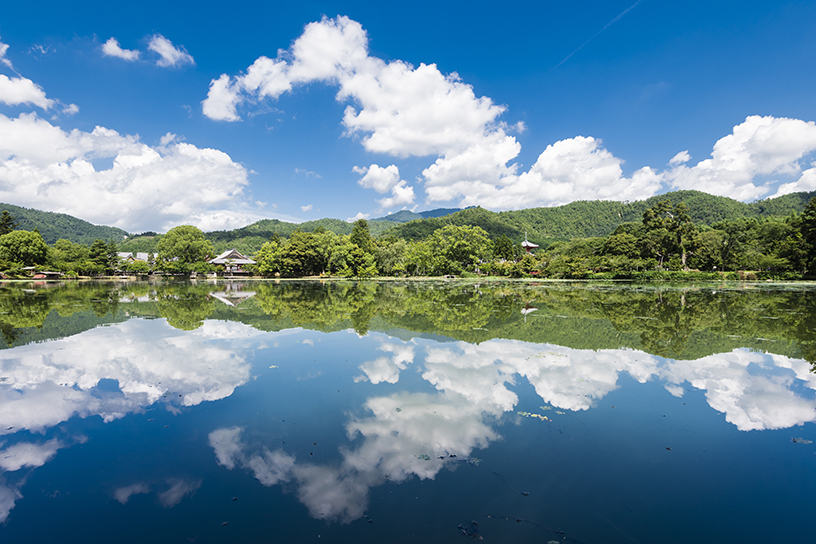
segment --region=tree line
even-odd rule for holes
[[[479,225],[445,224],[419,239],[399,238],[388,232],[375,238],[366,219],[355,221],[349,234],[338,234],[320,227],[310,232],[297,229],[285,237],[274,232],[253,256],[257,264],[247,268],[256,275],[276,277],[332,276],[365,278],[379,276],[488,276],[597,279],[614,278],[660,279],[694,272],[714,277],[728,276],[745,278],[799,278],[816,276],[816,196],[799,212],[783,217],[726,219],[710,225],[695,222],[686,204],[662,200],[645,209],[640,220],[620,224],[610,235],[557,241],[530,254],[505,233],[493,238]],[[48,246],[37,231],[16,230],[13,217],[5,211],[0,218],[0,270],[13,271],[34,265],[77,275],[110,274],[121,271],[144,274],[154,271],[169,273],[209,272],[216,269],[206,261],[216,255],[212,244],[198,228],[186,224],[173,228],[158,241],[157,254],[148,261],[120,261],[115,241],[96,240],[89,246],[62,239]]]

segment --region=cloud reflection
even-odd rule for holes
[[[0,421],[4,422],[0,434],[8,434],[20,429],[41,432],[75,415],[83,417],[98,415],[108,422],[155,403],[170,391],[176,404],[187,406],[224,398],[250,379],[250,366],[242,355],[229,345],[229,339],[243,339],[256,333],[246,325],[216,321],[206,323],[191,335],[173,329],[161,321],[130,320],[123,323],[97,328],[72,337],[40,344],[33,344],[0,352],[0,370],[7,379],[0,387]],[[100,380],[118,384],[118,391],[100,390]]]
[[[688,385],[704,391],[709,404],[740,430],[775,429],[816,421],[816,400],[804,389],[816,390],[816,380],[806,361],[740,349],[691,361],[663,359],[638,350],[577,350],[564,347],[507,340],[495,340],[476,345],[463,342],[427,347],[422,377],[437,390],[433,393],[402,392],[369,398],[364,405],[366,416],[350,418],[346,425],[347,436],[357,446],[339,448],[340,463],[322,464],[299,460],[281,448],[272,450],[261,444],[242,441],[243,427],[220,428],[209,434],[209,442],[221,467],[247,470],[265,486],[281,485],[292,490],[313,518],[346,523],[363,516],[368,506],[369,490],[388,481],[400,483],[414,477],[433,479],[443,468],[452,468],[500,437],[496,428],[502,414],[515,410],[519,398],[511,388],[526,379],[544,402],[568,411],[588,410],[616,388],[623,373],[640,382],[659,381],[673,395],[682,397]],[[378,349],[394,354],[361,364],[364,375],[354,381],[369,380],[372,384],[397,383],[400,371],[414,363],[416,345],[385,343]]]

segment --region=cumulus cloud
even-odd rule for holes
[[[210,444],[214,449],[218,463],[229,469],[240,468],[247,470],[265,486],[293,484],[297,496],[313,518],[348,523],[362,516],[367,509],[370,488],[388,482],[402,482],[414,476],[424,479],[434,478],[441,470],[467,458],[476,447],[485,447],[499,436],[484,420],[492,415],[492,406],[483,407],[469,402],[456,394],[414,394],[401,393],[386,397],[370,398],[364,406],[370,415],[349,422],[346,427],[350,439],[362,435],[362,443],[354,450],[341,450],[342,462],[338,465],[324,465],[299,461],[279,448],[273,451],[261,445],[247,443],[241,440],[242,428],[217,429],[210,434]],[[422,453],[432,456],[430,461],[419,458]]]
[[[53,105],[54,101],[47,98],[44,90],[32,81],[23,77],[14,77],[10,78],[6,75],[0,74],[0,101],[8,105],[13,106],[24,104],[30,104],[46,110],[50,109]]]
[[[376,200],[383,210],[386,209],[401,206],[406,206],[414,203],[415,195],[413,187],[407,185],[406,181],[402,180],[397,185],[392,188],[392,196]]]
[[[190,334],[174,329],[162,321],[131,320],[123,323],[87,331],[81,334],[43,344],[32,344],[0,353],[0,367],[8,380],[0,385],[0,421],[4,422],[0,434],[9,434],[19,429],[42,432],[74,416],[86,417],[98,414],[106,423],[160,401],[167,389],[179,393],[178,402],[185,406],[194,406],[204,402],[228,397],[237,387],[249,381],[250,367],[243,357],[237,356],[228,339],[236,336],[218,329],[221,322],[212,322]],[[95,387],[103,379],[117,380],[122,395],[98,395]],[[196,352],[195,361],[188,356]],[[242,324],[239,328],[252,329]],[[246,336],[239,335],[237,342]]]
[[[811,192],[816,190],[816,161],[810,165],[813,167],[803,171],[799,179],[793,182],[783,184],[779,186],[777,191],[772,198],[796,192]]]
[[[347,222],[352,223],[360,219],[368,219],[370,216],[370,214],[359,212],[354,216],[346,219]]]
[[[414,202],[415,196],[413,187],[409,186],[405,180],[400,180],[400,176],[398,167],[392,164],[385,168],[373,163],[370,167],[364,167],[354,166],[353,171],[364,176],[357,183],[363,187],[373,189],[381,194],[391,191],[392,196],[377,200],[382,209],[411,204]]]
[[[551,345],[498,340],[477,345],[460,343],[455,346],[428,350],[423,378],[445,393],[457,393],[475,404],[510,411],[517,401],[515,394],[507,388],[517,375],[527,379],[544,401],[560,408],[572,410],[588,410],[617,387],[619,375],[624,372],[641,383],[660,379],[671,394],[682,397],[685,383],[705,392],[710,407],[725,414],[725,419],[741,430],[781,429],[816,421],[816,400],[797,393],[801,385],[816,391],[816,377],[805,360],[738,350],[693,360],[667,360],[636,350],[577,350]]]
[[[63,444],[57,439],[53,439],[41,444],[24,442],[16,444],[0,451],[0,468],[4,471],[16,471],[28,467],[38,467],[43,465],[55,455],[58,449],[62,448]]]
[[[240,227],[261,218],[254,206],[244,200],[244,191],[249,183],[247,170],[222,151],[199,147],[170,138],[155,147],[142,143],[137,136],[122,135],[113,130],[98,126],[91,133],[78,130],[65,131],[32,113],[13,118],[0,116],[0,200],[35,208],[70,214],[94,223],[115,226],[129,231],[160,230],[184,223],[196,225],[204,230]],[[105,169],[96,167],[93,162],[98,159],[113,159],[112,165]]]
[[[171,508],[178,504],[186,496],[194,493],[201,486],[202,480],[195,481],[173,478],[167,480],[167,484],[171,487],[158,495],[160,503],[166,508]]]
[[[400,60],[387,61],[368,55],[368,35],[359,23],[343,16],[310,23],[288,49],[279,51],[275,59],[261,56],[244,73],[233,76],[225,74],[211,81],[207,98],[203,102],[204,114],[215,120],[240,121],[239,107],[253,107],[261,100],[271,100],[314,81],[339,87],[335,98],[346,105],[342,120],[346,136],[359,139],[366,151],[400,157],[432,157],[434,162],[421,172],[428,201],[457,201],[460,206],[480,205],[495,210],[559,205],[582,199],[638,200],[648,198],[665,189],[694,189],[747,201],[771,191],[762,178],[774,175],[789,176],[800,173],[799,161],[814,150],[814,122],[753,116],[734,128],[734,132],[716,143],[711,158],[690,167],[688,150],[674,155],[665,171],[643,166],[626,175],[621,167],[624,162],[602,146],[599,139],[582,135],[553,143],[544,150],[530,169],[523,173],[515,162],[522,147],[510,132],[524,128],[521,124],[510,125],[498,119],[507,108],[479,95],[455,73],[443,74],[435,64],[411,65]],[[414,202],[414,189],[400,179],[395,166],[372,167],[355,170],[363,176],[358,183],[383,194],[392,191],[391,195],[378,201],[383,209]],[[812,187],[812,173],[782,187],[779,194]]]
[[[803,157],[816,151],[816,123],[787,118],[748,116],[744,122],[734,127],[732,133],[715,142],[710,159],[706,159],[691,167],[683,165],[677,166],[665,173],[672,189],[692,189],[740,200],[749,200],[759,198],[770,192],[770,183],[761,181],[772,176],[788,176],[800,174],[801,168],[800,162]],[[791,185],[783,185],[778,194],[784,194],[794,187],[807,187],[810,181],[810,175]]]
[[[18,491],[6,485],[3,485],[2,479],[0,479],[0,523],[3,523],[7,518],[13,508],[14,508],[16,500],[22,497]]]
[[[161,58],[157,61],[157,65],[163,67],[175,67],[187,64],[195,65],[193,57],[188,53],[184,47],[175,47],[171,41],[159,34],[157,34],[151,37],[148,45],[148,49],[158,54]]]
[[[301,206],[301,210],[304,212],[312,211],[313,205],[309,204],[307,205],[305,205]]]
[[[122,49],[117,39],[112,37],[103,44],[101,48],[104,55],[119,58],[128,61],[134,61],[139,59],[140,53],[138,50],[132,50]]]
[[[366,375],[355,378],[355,383],[367,379],[373,384],[384,382],[395,384],[398,381],[400,372],[413,362],[414,356],[414,350],[412,346],[401,344],[384,343],[376,349],[382,351],[392,353],[392,357],[380,357],[373,361],[365,362],[359,367]]]
[[[354,167],[353,172],[364,175],[357,183],[363,187],[373,189],[381,194],[386,193],[399,183],[400,179],[399,171],[397,166],[393,164],[385,168],[373,163],[370,167]]]
[[[149,487],[145,484],[141,483],[137,483],[132,485],[116,489],[114,492],[114,498],[122,504],[126,504],[129,500],[131,496],[138,494],[145,494],[149,493]]]

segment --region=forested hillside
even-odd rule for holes
[[[436,230],[446,225],[477,226],[484,229],[493,240],[505,236],[517,243],[525,237],[545,249],[555,242],[582,238],[607,236],[624,223],[639,223],[645,210],[664,200],[686,204],[690,218],[695,224],[709,226],[720,221],[741,218],[787,217],[794,212],[800,213],[816,192],[792,194],[748,204],[695,191],[677,191],[634,202],[602,201],[580,201],[557,207],[495,212],[476,207],[459,210],[443,208],[417,213],[404,210],[376,220],[369,221],[371,236],[410,240],[425,240]],[[160,236],[134,236],[124,241],[125,231],[110,227],[97,226],[71,216],[0,204],[0,210],[7,209],[19,223],[18,228],[24,230],[38,229],[47,243],[52,244],[59,238],[89,245],[95,240],[116,241],[122,251],[155,252]],[[218,253],[233,247],[246,254],[255,254],[266,241],[276,237],[289,238],[294,231],[313,232],[327,231],[339,235],[350,235],[353,225],[343,220],[326,218],[297,224],[274,219],[265,219],[239,229],[204,233]]]
[[[395,227],[389,232],[390,236],[412,240],[425,239],[435,230],[447,224],[480,226],[494,239],[504,235],[518,242],[527,234],[529,240],[542,246],[547,246],[556,241],[609,235],[621,224],[640,221],[645,210],[664,200],[669,200],[676,204],[684,202],[688,208],[691,219],[697,224],[709,226],[719,221],[741,218],[783,217],[803,210],[805,205],[816,193],[796,193],[777,198],[747,204],[728,198],[709,195],[698,191],[676,191],[652,197],[644,201],[629,202],[607,201],[580,201],[557,207],[539,208],[502,212],[492,212],[479,208],[470,208],[442,218],[412,221]]]
[[[37,228],[46,243],[51,244],[62,238],[75,243],[91,244],[97,239],[108,241],[112,240],[118,242],[122,241],[128,233],[124,230],[112,227],[94,225],[88,222],[69,215],[25,208],[9,204],[0,203],[0,211],[7,210],[16,220],[18,229],[32,231]]]

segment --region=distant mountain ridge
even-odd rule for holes
[[[67,239],[75,243],[80,243],[90,245],[97,239],[107,241],[112,240],[118,243],[124,240],[128,236],[127,232],[119,228],[96,225],[72,216],[65,214],[37,210],[4,203],[0,203],[0,211],[7,210],[18,223],[18,229],[32,231],[38,229],[46,243],[50,245],[62,238]]]
[[[419,219],[436,218],[452,214],[470,208],[439,208],[420,212],[412,212],[408,210],[402,210],[384,217],[372,219],[369,222],[391,221],[389,222],[404,223],[410,221]]]

